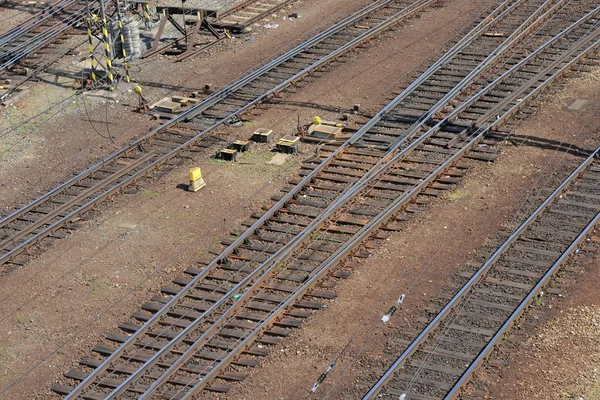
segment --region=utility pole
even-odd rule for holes
[[[128,60],[133,54],[128,54],[125,48],[124,21],[123,13],[125,13],[125,22],[130,20],[127,18],[129,7],[127,0],[86,0],[86,4],[89,50],[90,48],[91,77],[94,82],[99,81],[100,69],[105,78],[109,90],[114,91],[119,76],[124,76],[126,81],[130,83]],[[122,58],[124,73],[121,74],[117,72],[119,66],[113,62],[118,58]],[[115,43],[118,39],[120,46],[120,51],[116,52]],[[115,31],[115,27],[118,27],[118,31]]]
[[[113,49],[109,32],[109,27],[107,21],[105,6],[105,0],[98,0],[100,6],[101,24],[102,38],[105,51],[105,57],[107,80],[108,86],[110,91],[113,91],[115,87],[115,83],[112,64],[113,58]],[[114,0],[118,4],[118,0]]]

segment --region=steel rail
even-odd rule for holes
[[[426,182],[420,184],[421,188],[415,187],[409,195],[415,193],[420,189],[424,188],[426,183],[430,183],[436,175],[442,172],[462,155],[466,151],[472,147],[484,134],[495,126],[503,121],[506,116],[495,121],[487,128],[473,139],[464,147],[443,164],[438,167],[430,176]],[[402,205],[405,204],[405,200],[399,197],[396,202],[389,206],[386,214],[380,214],[379,224]],[[205,385],[214,375],[224,367],[225,360],[222,360],[221,363],[213,368],[209,374],[205,375],[198,384],[198,387]],[[247,339],[242,343],[240,343],[232,353],[226,357],[229,358],[241,352],[249,342]],[[560,71],[548,78],[547,82],[552,80],[556,77],[569,66],[578,61],[581,57],[577,57],[566,65]],[[248,339],[256,337],[260,331],[268,325],[266,320],[261,326],[257,328],[255,334],[248,337]],[[523,103],[519,103],[509,110],[506,115],[512,114],[516,109],[521,107]],[[540,91],[544,86],[543,85],[535,89],[535,91],[528,95],[527,100]],[[277,309],[277,313],[291,303],[286,302],[281,307]],[[352,245],[342,247],[346,251],[350,251]],[[597,46],[598,42],[589,48],[586,52]],[[311,280],[302,288],[306,289]],[[276,317],[270,317],[271,322]],[[322,274],[324,270],[320,270],[319,274]],[[195,392],[193,389],[188,395]],[[363,230],[368,227],[366,225]],[[331,267],[331,263],[327,265]],[[183,398],[187,398],[186,394]]]
[[[190,349],[172,365],[171,369],[175,369],[183,363],[181,361],[187,353],[194,350]],[[416,190],[422,189],[426,185],[432,181],[437,175],[437,173],[433,173],[426,182],[420,184],[421,188],[417,188]],[[399,200],[395,205],[396,208],[406,203],[408,197]],[[460,154],[455,155],[456,158],[462,154],[475,143],[474,139],[469,145],[460,152]],[[449,163],[440,167],[437,171],[438,173],[442,171],[448,167]],[[154,388],[150,388],[141,398],[145,398],[147,394],[150,394]],[[238,300],[236,304],[242,303],[244,299],[244,296],[248,295],[248,291],[242,298]],[[225,315],[213,324],[218,327],[220,321],[227,315]],[[207,342],[206,334],[198,341]],[[166,373],[161,379],[164,383],[168,378]],[[208,376],[206,376],[201,380],[205,381],[209,381]],[[344,246],[344,248],[349,250],[353,246]],[[220,366],[216,366],[214,370],[218,370]],[[416,191],[410,194],[416,194]],[[454,156],[453,158],[450,163],[454,160]],[[263,278],[261,281],[265,280]]]
[[[502,44],[471,71],[467,76],[432,107],[414,124],[410,127],[405,136],[399,138],[390,144],[390,149],[389,153],[398,149],[416,133],[428,123],[430,118],[439,112],[454,98],[492,65],[504,52],[508,50],[526,36],[531,30],[536,28],[538,24],[543,22],[556,11],[567,0],[561,0],[534,21],[534,19],[546,6],[550,1],[546,2],[523,23],[520,28],[514,31]],[[480,96],[484,95],[487,91],[481,91],[476,95],[471,97],[468,101],[461,103],[460,107],[456,108],[447,116],[430,129],[417,140],[411,143],[409,147],[398,154],[391,160],[383,158],[368,172],[360,179],[366,179],[373,170],[381,172],[383,169],[374,169],[384,163],[388,166],[395,162],[406,153],[405,150],[411,150],[415,148],[436,132],[446,123],[463,110],[476,101]],[[521,2],[517,2],[498,16],[499,19],[511,11]],[[492,23],[489,23],[478,32],[483,33]],[[516,69],[518,65],[508,70],[502,77],[507,76],[508,72]],[[397,103],[404,99],[398,99]]]
[[[55,210],[45,215],[34,223],[28,226],[28,228],[34,230],[43,225],[48,224],[48,222],[60,215],[64,209],[69,209],[103,187],[117,180],[142,163],[155,156],[155,153],[149,153],[138,160],[134,163],[111,175],[92,186],[64,204],[64,206],[60,209]],[[18,234],[5,241],[0,241],[0,248],[2,248],[14,240],[19,240],[28,233],[25,229]]]
[[[76,3],[79,0],[64,0],[59,3],[60,8],[56,9],[57,4],[54,4],[40,11],[15,27],[5,32],[0,35],[0,45],[4,45],[17,36],[26,32],[37,25],[41,24],[47,19],[54,16],[58,12],[64,10],[64,8]]]
[[[53,195],[62,190],[67,188],[78,180],[86,177],[126,153],[175,123],[187,118],[189,114],[197,108],[208,108],[224,98],[236,88],[244,85],[255,79],[260,75],[268,71],[277,65],[299,53],[305,48],[313,45],[327,36],[363,17],[376,9],[393,1],[394,0],[379,0],[376,4],[365,7],[351,16],[347,17],[339,23],[305,42],[233,84],[234,85],[223,89],[218,92],[211,95],[198,104],[178,115],[129,145],[88,168],[81,173],[71,178],[65,182],[39,198],[34,200],[22,208],[13,212],[0,220],[0,226],[12,221],[24,212],[29,211],[39,204],[45,201]],[[214,127],[211,127],[196,136],[193,140],[202,136]],[[185,146],[185,144],[177,148],[180,149]],[[233,114],[228,118],[232,118],[236,114]],[[2,259],[0,259],[0,266],[2,263]]]
[[[286,0],[279,4],[242,23],[238,23],[230,24],[221,22],[222,19],[230,16],[247,7],[251,6],[256,3],[262,0],[246,0],[222,12],[218,12],[216,17],[207,17],[206,19],[212,27],[226,29],[230,29],[236,31],[241,31],[249,25],[259,20],[289,4],[297,0]],[[142,55],[142,58],[147,58],[169,48],[177,45],[182,41],[192,36],[191,32],[188,33],[182,37],[168,39],[164,41],[162,45]],[[199,47],[189,53],[185,53],[178,57],[176,61],[182,61],[225,40],[226,36],[223,37],[201,47]]]
[[[462,89],[462,85],[466,85],[476,79],[499,55],[517,43],[549,18],[553,17],[566,2],[571,0],[560,0],[554,4],[547,10],[544,9],[549,5],[552,4],[553,0],[549,0],[537,9],[521,26],[511,33],[502,44],[464,78],[463,81],[444,96],[433,108],[429,110],[422,116],[418,122],[419,126],[423,126],[431,118],[445,107]],[[517,2],[510,8],[506,10],[503,14],[509,13],[513,8],[520,4]]]
[[[69,16],[67,20],[61,21],[47,30],[39,33],[38,35],[32,37],[26,41],[18,44],[15,48],[12,48],[0,57],[1,59],[5,54],[10,55],[12,54],[12,58],[4,61],[0,65],[0,71],[4,70],[36,50],[45,45],[76,25],[80,21],[82,13],[80,11],[79,14],[73,14]]]
[[[127,384],[136,379],[143,371],[145,369],[151,366],[152,364],[161,354],[159,353],[149,361],[133,375],[131,376],[116,389],[109,397],[117,396],[117,395],[121,394]],[[236,285],[236,288],[231,289],[231,293],[235,292],[237,288],[243,287],[255,274],[254,274],[243,281]],[[188,329],[180,335],[179,334],[178,338],[170,342],[169,347],[170,348],[178,342],[189,329]],[[220,302],[213,307],[212,307],[203,314],[196,322],[197,322],[203,317],[210,312],[217,308],[222,303]],[[223,300],[228,298],[227,294],[222,297]],[[169,350],[164,348],[161,353]],[[311,227],[305,230],[309,232]],[[446,53],[447,55],[452,53]],[[265,262],[266,265],[269,262]],[[193,328],[191,326],[187,328]],[[209,269],[208,267],[205,271]]]
[[[525,58],[477,93],[462,103],[449,114],[432,127],[417,140],[411,143],[409,147],[405,148],[391,159],[383,158],[358,181],[354,184],[357,186],[364,180],[369,180],[372,174],[382,174],[388,168],[403,157],[408,151],[416,148],[432,135],[438,131],[445,124],[453,119],[487,93],[512,72],[516,71],[524,64],[556,41],[571,31],[580,24],[593,16],[594,11],[573,24],[568,28],[564,30],[556,37],[549,41]],[[522,91],[526,89],[532,82],[536,81],[546,73],[540,73],[525,84],[521,86],[521,89],[515,91],[496,107],[504,107],[515,98],[521,95]],[[476,125],[484,122],[491,115],[495,115],[496,109],[495,108],[477,121]],[[389,151],[397,150],[403,141],[398,141]],[[464,88],[472,81],[466,78],[462,83]],[[496,61],[495,57],[484,61],[490,64]],[[483,71],[479,65],[476,69]],[[553,64],[544,71],[552,68]],[[600,12],[600,7],[595,10]],[[378,167],[383,163],[383,167]],[[447,101],[443,99],[439,101]]]
[[[225,294],[220,301],[205,312],[191,325],[180,335],[169,343],[168,348],[163,348],[163,350],[154,356],[137,371],[125,381],[108,396],[110,397],[117,396],[123,393],[127,384],[136,379],[143,373],[143,371],[153,365],[153,364],[164,351],[167,351],[179,342],[183,337],[183,335],[192,329],[200,320],[218,307],[229,298],[228,294]],[[229,291],[229,294],[234,293],[241,288],[248,282],[255,277],[256,273],[253,273]],[[207,275],[212,268],[220,258],[218,256],[217,259],[203,271],[203,275]],[[466,45],[470,41],[463,40],[455,46],[459,50],[461,44]],[[369,127],[363,129],[363,131],[358,133],[355,137],[363,134]],[[402,95],[394,103],[394,105],[406,96]],[[449,57],[455,52],[447,52],[445,58]],[[488,27],[485,24],[484,27],[478,31],[479,35],[482,31]],[[290,198],[294,195],[293,191],[286,196]],[[248,235],[254,229],[250,228],[245,234]],[[280,203],[284,204],[287,199],[283,199]],[[296,187],[299,189],[304,185],[300,184]],[[306,178],[307,183],[311,178],[310,176]],[[247,236],[239,238],[240,242]],[[310,227],[304,231],[309,233]],[[313,171],[314,176],[319,171]],[[136,335],[141,332],[136,330]],[[323,163],[322,169],[327,163]],[[269,261],[268,261],[263,264],[268,265]],[[118,355],[113,353],[113,356]],[[276,256],[280,253],[273,255]],[[272,260],[273,256],[269,259]],[[446,61],[444,58],[442,61]],[[233,245],[229,247],[235,247]]]
[[[49,14],[45,15],[40,19],[28,25],[24,24],[19,25],[14,31],[0,38],[0,46],[4,46],[9,45],[14,41],[20,38],[24,35],[31,32],[33,29],[37,28],[41,25],[44,25],[50,19],[54,18],[55,14],[65,10],[65,8],[74,4],[79,0],[73,0],[68,3],[63,5],[61,9],[58,9]],[[59,19],[55,24],[49,27],[50,28],[61,22]]]
[[[337,209],[346,203],[354,194],[365,178],[372,171],[368,171],[360,180],[340,194],[340,198],[324,210],[296,236],[281,249],[270,257],[258,268],[223,295],[219,301],[211,306],[166,345],[124,381],[107,397],[112,398],[123,394],[126,389],[148,369],[152,367],[161,357],[182,341],[189,332],[193,331],[204,318],[225,303],[231,295],[237,292],[264,272],[268,273],[273,269],[263,270],[269,265],[278,265],[313,231],[319,227]],[[488,28],[489,24],[485,24],[482,29],[473,29],[471,40],[463,40],[455,46],[455,51],[450,51],[445,54],[443,61],[447,58],[455,55]],[[381,114],[394,107],[413,91],[404,91],[380,113]],[[369,130],[380,119],[374,118],[357,132],[352,139],[361,136]],[[300,183],[288,193],[287,196],[290,200],[304,185]],[[324,160],[313,174],[323,170],[329,163]],[[198,340],[194,346],[198,346],[200,341],[210,333],[210,328]],[[481,62],[490,65],[496,58],[488,58]],[[463,81],[458,84],[463,88],[469,85],[469,81]],[[220,321],[228,315],[224,314],[212,326],[218,326]],[[203,272],[206,276],[212,268],[210,264]],[[422,82],[424,77],[428,77],[431,73],[426,73],[417,81]],[[377,168],[379,163],[371,168],[373,170]],[[501,52],[496,51],[496,56],[500,56]],[[160,384],[159,379],[153,386]],[[529,24],[529,19],[523,24]],[[396,149],[390,149],[389,154]],[[506,48],[503,43],[500,47]],[[180,359],[185,359],[185,354]],[[504,13],[497,17],[503,17]],[[342,145],[344,149],[348,145]],[[253,287],[257,287],[256,281]],[[239,299],[238,304],[243,300]],[[246,291],[246,295],[251,291]],[[248,231],[253,230],[249,227]]]
[[[46,39],[46,36],[52,35],[52,31],[57,29],[66,23],[68,25],[75,24],[70,21],[74,18],[78,18],[81,13],[81,10],[74,12],[69,14],[66,19],[59,20],[54,24],[39,32],[35,33],[30,37],[23,41],[19,41],[23,35],[30,34],[32,29],[37,28],[37,25],[31,28],[26,30],[20,35],[16,37],[6,44],[15,46],[4,52],[1,56],[5,58],[6,54],[15,53],[22,49],[28,50],[28,46],[31,47],[33,46],[30,46],[38,41]],[[16,44],[12,42],[17,42]]]
[[[207,310],[167,345],[151,358],[140,368],[117,387],[108,397],[118,396],[123,393],[127,385],[134,381],[157,361],[160,356],[167,352],[183,339],[186,334],[195,328],[200,321],[207,315],[222,305],[232,294],[237,292],[258,275],[261,273],[265,266],[273,263],[277,264],[282,258],[272,261],[284,251],[285,249],[289,255],[289,251],[284,247],[281,251],[277,252],[266,261],[255,271],[240,282],[227,293],[222,296],[221,300],[212,306]],[[291,248],[299,241],[304,239],[311,231],[315,229],[315,223],[311,223],[293,241],[288,243],[287,248]],[[457,51],[471,42],[472,41],[464,39],[456,45],[456,51],[450,51],[446,53],[442,61],[446,61],[447,58],[455,55]],[[400,95],[387,107],[380,113],[383,113],[405,98],[410,91],[406,91]],[[363,135],[368,129],[374,125],[377,120],[374,119],[353,136],[353,138]],[[296,192],[304,186],[301,182],[287,194],[288,200],[293,197]],[[219,258],[218,256],[217,259],[212,265],[207,266],[201,274],[207,275]],[[483,29],[473,30],[472,34],[481,34],[489,25],[483,25]],[[318,168],[320,172],[329,162],[323,162]],[[328,216],[331,214],[324,214],[329,210],[324,210],[317,219],[323,215]],[[249,227],[245,237],[254,229]],[[286,199],[282,199],[281,203],[285,204]],[[423,77],[431,75],[426,73]],[[314,176],[318,171],[313,171]],[[245,240],[243,237],[238,240]],[[346,144],[341,146],[345,148]]]
[[[594,17],[600,10],[599,6],[587,14],[562,31],[562,32],[528,55],[485,87],[455,108],[451,113],[441,120],[417,141],[411,144],[409,148],[414,148],[419,144],[426,139],[425,135],[430,135],[439,130],[443,125],[452,120],[486,94],[504,79],[543,51],[562,38],[586,21]],[[564,58],[569,56],[578,49],[574,46],[560,59],[555,61],[525,83],[517,90],[512,91],[510,95],[499,104],[489,111],[486,115],[494,115],[513,101],[521,96],[525,90],[540,80],[545,76],[553,69],[564,61]],[[375,173],[381,173],[388,167],[400,159],[404,156],[404,152],[396,154],[392,159],[386,161],[386,164]],[[498,115],[495,122],[499,122],[511,116],[512,112]],[[598,29],[594,32],[587,35],[588,41],[598,34]],[[484,122],[487,116],[482,116],[476,123],[477,126]],[[475,137],[478,139],[490,128],[488,128]],[[526,96],[520,102],[524,102],[532,96]],[[589,47],[578,59],[591,50]]]
[[[559,196],[563,189],[579,176],[582,171],[596,158],[600,149],[598,149],[590,156],[558,186],[556,190],[550,195],[546,199],[511,235],[489,258],[482,266],[440,312],[402,354],[390,367],[378,381],[362,399],[367,400],[375,398],[388,381],[392,378],[394,373],[429,335],[463,298],[482,278],[499,258],[519,237],[535,220],[557,196]],[[461,380],[461,386],[465,384],[466,373]],[[470,374],[475,370],[469,367]],[[507,327],[508,321],[503,327]],[[597,220],[598,216],[594,219]]]
[[[214,105],[251,81],[271,70],[275,66],[277,66],[299,54],[337,32],[377,10],[395,2],[394,0],[388,0],[366,7],[355,16],[349,17],[273,61],[232,85],[211,96],[181,116],[187,121],[191,120],[204,110]],[[420,0],[414,2],[390,18],[375,27],[371,28],[361,35],[325,56],[263,95],[251,103],[231,114],[225,121],[235,117],[265,98],[280,91],[311,71],[327,63],[341,54],[353,48],[361,42],[377,34],[402,20],[407,18],[422,10],[437,0]]]
[[[112,188],[109,192],[103,193],[103,197],[119,190],[146,173],[174,157],[181,151],[191,146],[207,134],[236,116],[246,111],[272,94],[276,93],[315,69],[323,65],[339,55],[394,24],[424,9],[437,0],[421,0],[414,3],[405,10],[399,12],[389,19],[366,32],[339,49],[319,60],[279,85],[256,98],[223,119],[219,120],[209,127],[184,143],[158,158],[138,171],[136,175]],[[294,55],[301,53],[305,48],[322,40],[326,36],[322,33],[317,35],[317,39],[311,39],[270,63],[228,88],[224,89],[154,130],[121,150],[57,187],[47,194],[33,201],[21,209],[15,211],[0,221],[0,227],[16,219],[27,210],[31,210],[48,199],[53,195],[70,186],[121,156],[137,147],[171,125],[189,117],[194,112],[201,112],[200,108],[207,108],[217,103],[238,88],[273,68]],[[46,230],[33,236],[25,242],[17,246],[10,251],[0,256],[0,265],[5,263],[32,243],[48,235]],[[387,0],[383,3],[372,7],[367,7],[369,11],[358,11],[358,17],[347,18],[332,29],[325,30],[330,35],[373,11],[382,7],[393,1]],[[59,227],[60,221],[52,229]],[[68,219],[63,219],[62,224],[66,223]]]
[[[50,66],[66,55],[71,49],[68,49],[54,54],[52,59],[41,63],[35,66],[35,69],[32,69],[27,72],[27,75],[24,76],[17,82],[12,83],[10,87],[7,90],[7,92],[0,96],[0,101],[9,96],[21,86],[32,78],[36,76],[41,72],[45,70]],[[75,48],[89,41],[87,38],[74,46]],[[95,83],[98,84],[99,80]]]
[[[255,328],[253,332],[245,338],[226,356],[208,372],[204,375],[194,387],[181,397],[182,400],[188,399],[206,386],[221,371],[231,363],[232,359],[242,353],[256,338],[263,331],[288,308],[297,300],[301,298],[312,285],[322,278],[329,268],[333,266],[353,249],[353,245],[359,242],[365,238],[387,220],[387,218],[405,204],[408,197],[403,196],[378,215],[377,219],[364,226],[355,236],[350,245],[343,246],[335,253],[330,258],[303,286],[276,309],[272,313],[268,318]],[[435,170],[436,175],[431,174],[429,179],[421,183],[410,192],[409,196],[413,196],[419,191],[425,188],[438,174],[442,172],[462,155],[477,141],[473,140],[458,153],[453,156],[446,162]]]
[[[215,265],[232,252],[235,247],[242,243],[244,239],[265,222],[276,211],[275,206],[258,220],[258,221],[224,251],[221,255],[214,259],[208,267],[201,274],[197,276],[178,293],[178,297],[173,297],[160,311],[155,314],[133,335],[116,350],[99,366],[68,395],[65,399],[73,399],[92,383],[95,376],[103,372],[108,368],[111,361],[121,356],[131,343],[135,340],[134,336],[139,335],[147,331],[149,327],[169,309],[178,299],[188,293],[199,279],[207,274],[210,268]],[[430,3],[435,0],[429,0],[424,2],[416,2],[420,3],[417,9],[411,10],[411,13],[416,12]],[[303,179],[304,184],[308,183],[316,175],[317,171],[314,171]],[[284,198],[289,200],[294,194],[289,192],[282,200],[278,202],[279,206],[285,204]],[[331,160],[343,150],[340,148],[327,158]],[[136,177],[135,176],[128,179],[128,181]],[[74,183],[73,178],[69,182]],[[25,243],[20,246],[26,247]],[[148,165],[144,170],[149,169]],[[35,207],[33,204],[29,206]],[[389,0],[384,3],[389,3]]]
[[[394,373],[418,347],[423,341],[436,328],[439,323],[451,310],[458,300],[459,296],[462,296],[466,290],[467,285],[473,286],[473,282],[477,281],[484,272],[488,270],[492,263],[490,260],[495,260],[508,247],[503,244],[484,265],[469,281],[465,286],[444,308],[430,323],[393,364],[380,379],[362,399],[365,400],[374,398],[393,375]],[[526,102],[549,83],[549,80],[553,80],[561,74],[569,67],[600,45],[600,40],[598,40],[586,48],[581,54],[570,60],[547,80],[530,93],[518,104],[512,107],[509,111],[512,114],[519,106],[522,102]],[[485,132],[489,131],[494,126],[505,119],[508,114],[508,111],[490,126],[476,137],[481,138]],[[561,60],[564,62],[565,57],[570,55],[573,51],[569,51]],[[547,75],[544,72],[542,76]]]
[[[93,165],[81,173],[71,178],[44,195],[6,216],[0,220],[0,226],[4,225],[15,220],[20,215],[31,210],[62,190],[66,189],[72,185],[77,181],[89,175],[93,172],[106,166],[115,159],[123,154],[127,151],[153,136],[160,131],[167,128],[175,122],[172,120],[165,123],[139,140],[137,140],[127,147],[99,162]],[[452,50],[444,56],[445,58],[428,69],[426,73],[429,76],[451,57],[448,55]],[[402,92],[406,95],[422,82],[417,80]],[[217,96],[221,97],[228,89],[223,89],[218,93],[207,98],[207,100]],[[465,40],[461,39],[454,47],[455,50]],[[503,6],[512,0],[505,0],[497,10]],[[493,14],[488,16],[484,22],[492,17]],[[377,116],[381,117],[386,108]],[[300,46],[307,47],[306,42]],[[391,0],[386,0],[385,3],[389,3]],[[2,259],[0,259],[0,264],[2,264]],[[348,23],[343,21],[339,23]],[[363,12],[364,9],[358,12]],[[277,64],[281,63],[278,60]],[[184,115],[178,117],[186,116]]]
[[[523,301],[519,305],[478,356],[470,365],[467,370],[453,387],[445,398],[447,400],[456,399],[460,391],[469,381],[472,375],[481,365],[504,335],[519,318],[534,299],[542,290],[546,286],[565,260],[575,252],[579,245],[596,225],[600,219],[600,211],[594,218],[582,231],[567,249],[562,254],[559,259],[555,262]],[[597,156],[600,149],[599,147],[582,165],[587,167]],[[581,167],[576,171],[579,175]],[[574,178],[569,181],[574,181]]]
[[[8,49],[0,57],[3,61],[0,65],[0,71],[4,70],[37,49],[38,49],[57,37],[65,31],[76,25],[82,18],[85,12],[85,7],[77,10],[72,11],[66,20],[61,20],[44,30],[22,42],[16,43],[15,47]],[[14,32],[3,39],[1,46],[10,46],[12,42],[16,42],[32,30],[43,24],[57,13],[63,11],[68,7],[78,2],[75,0],[63,5],[58,9],[40,19],[30,26],[20,26],[18,31]],[[7,60],[6,57],[12,57]]]
[[[274,7],[270,8],[259,14],[241,23],[230,24],[228,23],[220,23],[223,19],[239,11],[251,6],[260,1],[261,0],[247,0],[233,7],[218,15],[217,18],[211,21],[211,25],[223,28],[229,28],[241,30],[259,20],[264,18],[268,15],[277,11],[296,0],[286,0],[282,1]]]
[[[0,33],[0,44],[6,38],[24,27],[31,26],[36,23],[36,20],[45,15],[53,6],[48,6],[43,9],[38,11],[34,14],[29,16],[26,20]],[[67,0],[60,0],[60,2],[64,2]],[[21,13],[25,13],[24,11]],[[70,0],[73,1],[75,0]]]

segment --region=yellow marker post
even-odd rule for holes
[[[207,185],[206,184],[202,176],[201,169],[198,167],[189,170],[189,177],[190,183],[188,187],[189,192],[190,191],[195,192]]]
[[[146,112],[148,109],[148,103],[146,99],[144,97],[142,93],[143,91],[141,86],[137,85],[133,87],[133,91],[138,95],[139,103],[138,111],[141,112]]]

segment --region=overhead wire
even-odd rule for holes
[[[457,307],[458,313],[462,310],[474,292],[482,283],[482,281],[480,281],[473,286],[473,287],[465,297],[465,301],[462,302],[462,306]],[[418,375],[426,363],[431,357],[429,354],[420,366],[418,372],[414,376],[407,389],[409,391],[417,378]],[[458,316],[457,312],[452,319],[444,325],[442,329],[445,333]],[[436,348],[440,345],[441,339],[443,337],[443,333],[434,341],[433,347]],[[588,33],[592,31],[600,28],[600,21],[594,24],[593,26],[588,29]],[[517,216],[520,213],[516,212],[513,217],[513,221],[516,221]],[[552,175],[549,175],[547,181],[549,181]],[[594,115],[594,112],[590,117]],[[580,131],[578,135],[582,132]]]
[[[231,320],[237,316],[235,315],[233,316],[228,320]],[[269,283],[267,283],[262,286],[267,287]],[[272,281],[277,278],[279,277],[277,275]],[[177,393],[180,393],[182,389]],[[285,270],[281,272],[282,274]],[[200,374],[203,372],[198,373]],[[253,299],[248,299],[251,300]]]
[[[279,274],[272,279],[272,280],[277,279],[279,275]],[[268,283],[264,285],[264,286],[268,286]],[[235,317],[235,315],[231,318],[229,319],[231,319]],[[284,271],[281,271],[282,274]],[[298,257],[300,256],[299,254]],[[269,245],[268,247],[270,247]],[[243,268],[242,269],[243,271]]]
[[[0,139],[10,133],[15,131],[21,127],[26,125],[31,122],[36,118],[44,114],[48,111],[79,94],[80,93],[75,93],[75,94],[60,101],[60,102],[45,109],[39,113],[27,119],[18,125],[0,132]],[[232,79],[226,86],[230,85],[237,81],[250,72],[265,64],[264,58],[259,61],[237,77]],[[128,64],[133,67],[141,68],[141,66],[151,62],[160,61],[157,59],[152,60],[146,59],[148,60],[138,60],[141,62]],[[281,54],[285,49],[290,47],[287,43],[277,48],[272,54]],[[305,34],[304,38],[312,36],[309,34]],[[98,81],[106,81],[106,78],[103,78]],[[28,135],[32,134],[32,131],[25,134]],[[299,41],[303,39],[295,39]],[[5,150],[2,154],[7,152]]]

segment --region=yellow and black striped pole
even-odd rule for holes
[[[151,23],[150,13],[150,9],[148,3],[147,3],[143,5],[143,15],[146,29],[150,29],[151,28],[150,21]]]
[[[92,22],[90,17],[88,13],[87,21],[88,41],[90,54],[91,76],[92,79],[94,83],[97,81],[96,70],[94,55],[93,37],[92,30]]]
[[[104,0],[99,0],[100,5],[102,28],[101,26],[102,36],[102,40],[104,45],[106,62],[106,70],[108,86],[110,91],[113,91],[115,88],[115,81],[113,73],[112,62],[112,53],[110,43],[110,39],[108,30],[107,25],[107,21],[105,11],[105,5]]]
[[[125,76],[126,82],[130,83],[129,66],[127,62],[127,53],[125,47],[125,41],[123,33],[123,26],[122,17],[120,11],[117,14],[119,30],[120,39],[123,58],[123,62],[125,71]]]
[[[114,76],[112,70],[112,55],[110,45],[110,41],[107,26],[107,21],[105,17],[102,20],[102,29],[101,27],[102,32],[103,42],[105,50],[105,55],[106,61],[105,59],[107,70],[107,79],[110,91],[114,91]]]

